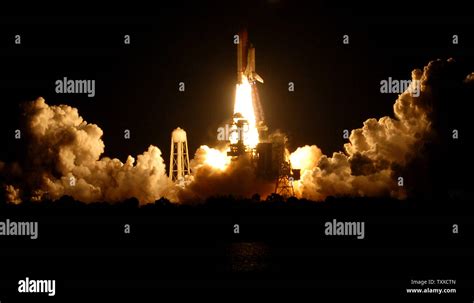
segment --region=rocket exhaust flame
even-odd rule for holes
[[[254,104],[252,96],[252,89],[251,85],[248,81],[245,75],[242,78],[242,83],[236,85],[236,91],[234,109],[234,114],[240,114],[248,123],[243,130],[239,130],[236,123],[234,123],[231,129],[231,133],[230,140],[231,144],[236,144],[241,138],[245,145],[251,148],[255,148],[259,142],[259,136],[257,127],[256,120],[255,110],[253,104]],[[239,137],[243,134],[243,138]]]
[[[211,148],[205,145],[200,147],[204,152],[205,154],[205,158],[204,162],[205,164],[210,166],[215,169],[218,169],[222,171],[226,170],[228,166],[230,163],[230,157],[228,157],[226,151],[221,151],[217,149]]]

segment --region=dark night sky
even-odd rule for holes
[[[179,125],[187,131],[191,154],[202,144],[214,145],[217,130],[232,113],[235,79],[236,52],[232,39],[243,24],[248,28],[250,41],[256,46],[256,69],[266,82],[258,87],[267,122],[271,130],[281,129],[289,135],[291,149],[307,144],[316,144],[327,154],[343,149],[342,129],[359,128],[367,118],[391,115],[396,95],[380,95],[379,81],[386,78],[409,79],[412,69],[421,68],[432,59],[453,57],[462,62],[468,71],[474,71],[473,57],[474,37],[472,31],[474,20],[470,17],[431,17],[366,14],[364,10],[319,4],[310,9],[292,6],[286,2],[258,2],[255,8],[243,7],[236,10],[178,9],[153,10],[157,17],[5,17],[0,20],[0,89],[2,93],[1,134],[6,145],[0,156],[0,160],[13,160],[22,146],[13,139],[13,131],[18,127],[19,103],[43,96],[49,104],[66,104],[76,107],[86,121],[100,126],[104,132],[106,155],[124,160],[129,153],[134,156],[143,152],[149,144],[157,145],[164,152],[164,159],[168,163],[170,132]],[[96,98],[88,98],[84,95],[59,95],[54,92],[56,80],[65,77],[72,79],[96,79]],[[21,32],[23,42],[21,46],[12,45],[12,36]],[[462,46],[451,46],[451,36],[459,33]],[[132,44],[126,47],[122,44],[124,34],[132,34]],[[350,45],[342,45],[342,34],[350,34]],[[123,139],[123,129],[131,129],[131,140]],[[185,93],[177,91],[180,80],[186,83]],[[287,88],[290,81],[295,83],[295,93],[290,93]]]

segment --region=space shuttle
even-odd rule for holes
[[[237,80],[239,84],[242,83],[242,77],[244,74],[251,84],[252,83],[258,82],[263,83],[263,79],[255,72],[255,48],[250,44],[249,46],[247,32],[246,30],[242,30],[239,34],[239,42],[237,45]]]

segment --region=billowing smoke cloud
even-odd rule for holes
[[[257,177],[254,164],[247,156],[241,156],[235,160],[230,160],[225,149],[219,150],[211,148],[207,146],[201,146],[196,152],[195,156],[191,163],[192,176],[191,181],[179,194],[179,201],[186,202],[202,201],[211,196],[223,196],[232,195],[235,197],[249,197],[257,193],[263,197],[271,193],[274,189],[275,184]]]
[[[444,69],[446,65],[453,64],[452,60],[437,60],[431,62],[422,70],[417,69],[412,72],[412,80],[419,80],[421,92],[418,98],[408,90],[399,96],[394,105],[394,118],[384,117],[377,119],[372,118],[365,121],[362,128],[352,130],[349,138],[349,142],[344,145],[345,152],[337,152],[330,157],[322,154],[316,146],[307,146],[298,149],[292,154],[290,160],[302,169],[302,177],[300,181],[295,183],[298,196],[316,200],[322,200],[329,196],[389,196],[399,198],[405,198],[407,194],[402,182],[404,168],[409,165],[411,160],[418,155],[423,148],[425,143],[431,139],[433,133],[431,119],[433,100],[433,79],[437,79]]]
[[[290,156],[290,160],[293,168],[297,169],[308,170],[312,170],[316,168],[319,161],[323,154],[321,150],[315,145],[309,146],[307,145],[303,147],[298,147]]]
[[[65,105],[49,106],[42,97],[34,101],[24,105],[24,112],[26,119],[25,129],[28,145],[28,159],[25,164],[23,176],[23,184],[6,184],[4,187],[9,201],[18,202],[21,196],[31,200],[39,200],[49,198],[54,200],[67,195],[84,202],[101,201],[117,202],[134,196],[142,203],[152,202],[164,196],[173,199],[173,185],[166,176],[165,165],[161,156],[161,152],[156,146],[151,146],[143,154],[138,156],[136,161],[130,155],[124,163],[117,159],[111,159],[106,157],[100,158],[104,150],[104,143],[101,139],[103,132],[97,125],[86,123],[75,108]],[[2,175],[12,170],[2,169]]]

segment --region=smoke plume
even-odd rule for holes
[[[221,196],[232,195],[236,197],[249,197],[256,193],[262,196],[266,196],[274,190],[274,183],[263,180],[257,177],[254,165],[250,158],[245,155],[241,156],[236,160],[231,161],[227,156],[226,149],[220,150],[214,149],[207,146],[201,146],[196,152],[194,159],[191,162],[191,168],[192,172],[191,181],[186,187],[179,192],[179,201],[186,202],[202,201],[211,196]]]
[[[393,106],[394,117],[370,118],[364,122],[362,128],[352,130],[349,138],[349,142],[344,145],[344,152],[337,152],[330,156],[322,155],[320,149],[313,145],[297,149],[290,158],[295,165],[302,169],[301,180],[295,183],[298,196],[316,200],[322,200],[329,196],[389,196],[397,198],[405,198],[407,194],[403,181],[405,169],[416,156],[423,150],[424,146],[433,136],[432,117],[434,98],[432,92],[435,84],[441,84],[433,80],[440,77],[448,65],[455,63],[451,59],[447,61],[440,60],[432,61],[422,70],[417,69],[412,72],[412,80],[420,80],[420,94],[411,94],[409,89],[400,95]]]
[[[24,104],[25,128],[28,145],[28,158],[25,164],[23,175],[24,184],[10,184],[4,185],[8,200],[12,202],[19,202],[21,195],[24,199],[37,200],[48,198],[55,200],[66,194],[82,202],[104,201],[113,202],[122,201],[128,198],[135,197],[142,203],[152,202],[164,196],[173,198],[173,185],[166,176],[165,165],[161,156],[161,152],[156,146],[150,146],[143,154],[138,156],[136,161],[130,155],[124,163],[117,159],[112,159],[101,156],[104,151],[104,143],[101,138],[103,134],[102,130],[96,125],[87,123],[79,114],[77,109],[66,105],[49,106],[42,97],[34,101]],[[2,173],[7,173],[3,168]]]

